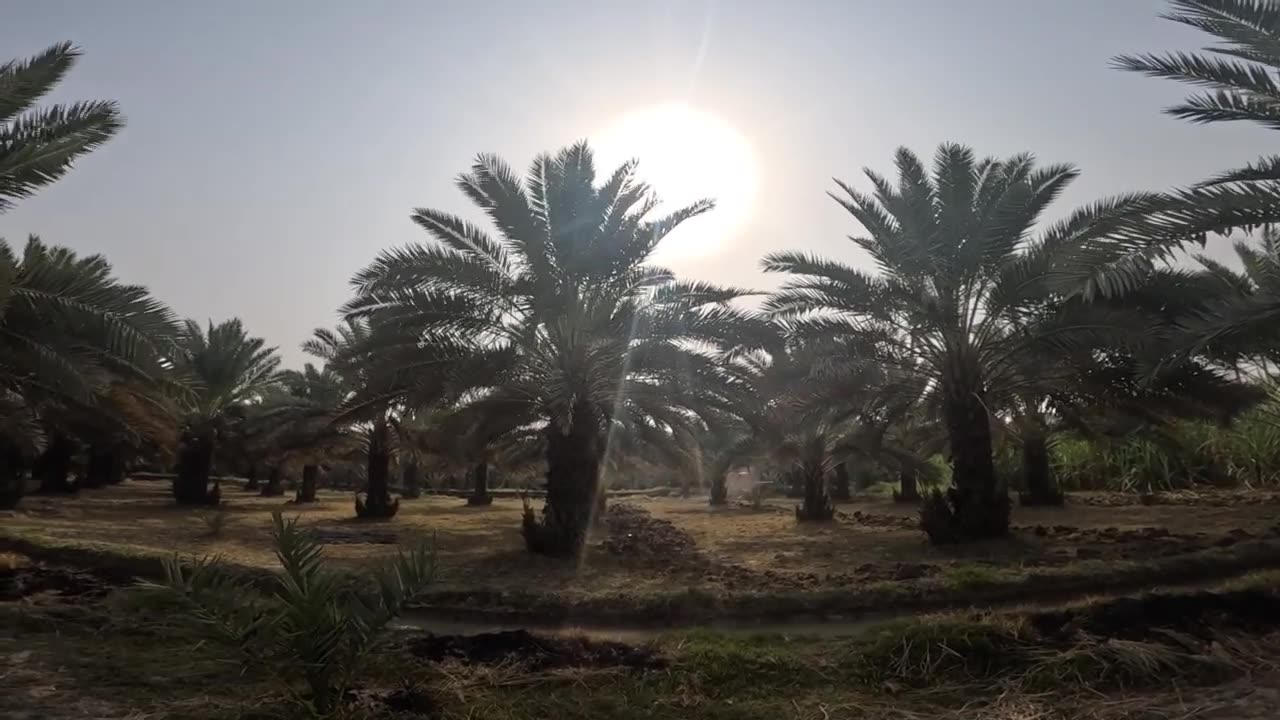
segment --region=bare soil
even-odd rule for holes
[[[322,491],[316,504],[298,506],[223,485],[227,523],[216,537],[201,516],[210,511],[175,508],[165,482],[131,481],[122,485],[59,498],[31,497],[0,521],[0,533],[52,543],[145,554],[220,555],[243,566],[274,567],[275,561],[269,538],[270,512],[281,511],[323,534],[327,555],[338,567],[363,568],[401,546],[421,541],[435,544],[440,564],[438,592],[553,593],[571,602],[602,598],[667,596],[677,591],[719,595],[859,589],[880,583],[962,584],[1020,577],[1031,571],[1069,571],[1082,563],[1146,562],[1280,535],[1272,493],[1227,493],[1198,493],[1207,505],[1164,503],[1116,505],[1073,497],[1065,508],[1014,508],[1014,531],[1008,539],[947,548],[933,548],[915,528],[916,508],[878,499],[840,505],[835,523],[796,523],[788,500],[768,503],[763,509],[709,507],[704,498],[631,497],[615,502],[595,530],[579,563],[529,555],[520,537],[520,503],[499,497],[488,507],[473,507],[456,498],[432,497],[402,501],[398,516],[382,523],[355,520],[351,495]]]

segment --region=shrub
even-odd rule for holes
[[[367,519],[388,519],[395,516],[399,508],[399,498],[392,499],[384,497],[380,502],[375,498],[371,498],[363,493],[357,493],[355,497],[355,510],[358,518]]]
[[[931,543],[936,545],[962,542],[977,538],[992,538],[1007,532],[1011,510],[1011,504],[1007,494],[1000,492],[988,497],[977,493],[966,493],[953,486],[945,492],[931,491],[922,504],[920,511],[920,527],[927,535]]]
[[[222,536],[230,521],[230,516],[223,506],[203,513],[199,517],[206,528],[206,536],[212,538],[217,538]]]
[[[871,682],[897,681],[920,687],[947,681],[961,682],[993,677],[1026,664],[1031,645],[1022,628],[1014,624],[1002,624],[990,621],[959,619],[917,621],[891,625],[869,640],[853,658],[860,676]]]
[[[273,540],[283,573],[272,578],[272,591],[260,596],[251,585],[228,570],[219,558],[204,558],[185,564],[176,556],[164,562],[164,582],[142,586],[183,600],[183,607],[210,639],[221,642],[239,652],[246,668],[276,678],[294,703],[304,706],[312,715],[325,716],[336,712],[365,660],[380,647],[391,624],[412,598],[424,590],[435,571],[434,553],[426,544],[401,553],[375,572],[363,587],[354,587],[326,567],[321,547],[310,531],[298,528],[296,518],[285,522],[278,511],[273,514]],[[307,687],[305,692],[299,690],[300,681]]]

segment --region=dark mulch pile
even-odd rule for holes
[[[610,505],[605,513],[604,524],[609,534],[599,543],[606,552],[622,556],[641,556],[666,558],[678,561],[686,561],[694,558],[697,552],[695,539],[688,533],[667,520],[654,517],[646,510],[630,503],[616,503]]]
[[[434,662],[453,659],[471,663],[488,664],[515,662],[535,671],[567,667],[626,667],[636,669],[654,669],[666,667],[668,661],[649,648],[610,641],[594,640],[583,637],[538,636],[524,630],[514,630],[465,636],[427,635],[409,640],[408,647],[411,653],[417,657]]]
[[[397,534],[390,531],[360,528],[327,528],[320,527],[311,529],[317,541],[323,544],[371,544],[392,545],[398,542]]]
[[[1059,638],[1082,632],[1102,637],[1135,640],[1150,638],[1155,630],[1171,630],[1210,640],[1214,629],[1226,627],[1260,632],[1280,626],[1280,596],[1257,588],[1239,591],[1219,592],[1162,593],[1115,599],[1082,607],[1028,614],[1027,618],[1032,627],[1044,637]]]
[[[730,590],[817,590],[835,587],[859,587],[871,582],[884,581],[908,581],[932,576],[941,572],[941,567],[935,564],[890,562],[886,563],[865,563],[854,568],[849,572],[830,573],[792,572],[751,568],[731,563],[716,563],[706,570],[704,578],[717,582]]]
[[[856,510],[851,512],[837,511],[836,518],[841,521],[864,526],[880,528],[918,530],[920,526],[919,518],[892,514],[882,514]]]
[[[1158,505],[1212,507],[1231,507],[1239,505],[1280,504],[1280,492],[1250,490],[1246,491],[1232,490],[1202,489],[1204,490],[1193,490],[1163,491],[1138,493],[1068,494],[1068,502],[1091,506],[1114,507],[1138,505]]]
[[[15,601],[42,593],[50,593],[65,597],[88,599],[98,599],[106,595],[119,584],[94,573],[62,567],[34,563],[16,568],[0,569],[0,601]]]

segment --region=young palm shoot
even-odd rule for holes
[[[408,603],[429,585],[435,570],[434,548],[425,543],[399,553],[371,575],[370,582],[354,585],[326,566],[321,546],[310,531],[298,527],[296,518],[285,521],[278,511],[273,514],[273,539],[282,572],[273,578],[269,592],[259,595],[249,582],[230,571],[219,558],[204,558],[188,563],[175,556],[164,563],[165,579],[160,583],[143,583],[146,588],[176,596],[188,605],[190,615],[213,639],[237,650],[246,668],[277,678],[291,699],[319,717],[332,716],[341,710],[342,699],[356,679],[364,661],[381,645],[393,620],[402,613]]]

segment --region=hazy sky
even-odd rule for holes
[[[891,174],[894,147],[905,144],[927,157],[942,140],[964,141],[983,155],[1032,151],[1044,162],[1074,162],[1084,173],[1054,212],[1119,191],[1169,188],[1251,160],[1271,149],[1266,131],[1248,127],[1197,127],[1159,114],[1187,89],[1108,68],[1116,53],[1201,47],[1207,38],[1155,16],[1166,6],[1161,0],[913,0],[613,2],[246,1],[6,0],[0,14],[0,59],[29,55],[60,39],[76,42],[86,55],[54,98],[119,100],[129,122],[120,136],[84,160],[69,177],[0,217],[0,236],[20,243],[29,232],[82,251],[106,253],[123,279],[146,284],[183,315],[203,319],[239,316],[299,365],[298,345],[314,327],[334,325],[351,275],[384,248],[426,238],[407,216],[416,205],[472,212],[451,182],[479,151],[496,152],[522,168],[537,151],[554,149],[606,127],[622,113],[677,101],[716,114],[751,142],[762,177],[751,218],[714,253],[675,265],[686,275],[768,288],[757,262],[769,250],[799,248],[856,260],[846,236],[857,227],[825,194],[833,176],[856,180],[863,165]]]

